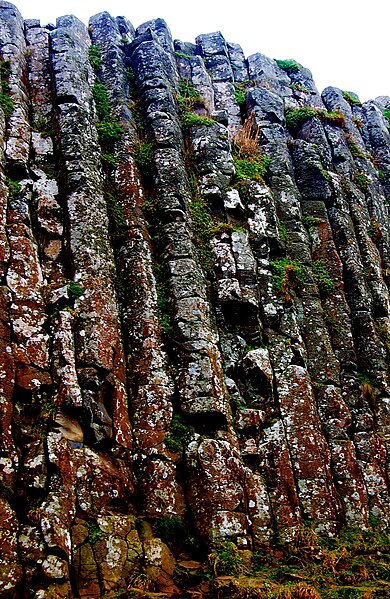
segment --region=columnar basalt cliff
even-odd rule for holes
[[[330,539],[344,530],[383,531],[390,525],[389,445],[390,441],[389,300],[390,98],[386,96],[361,104],[355,94],[329,87],[320,96],[308,70],[292,60],[276,61],[258,53],[246,59],[239,45],[227,42],[220,32],[199,36],[194,44],[173,41],[165,21],[156,18],[135,30],[127,18],[101,13],[91,18],[88,28],[73,16],[59,17],[56,26],[24,19],[12,4],[0,0],[0,263],[1,267],[0,486],[0,598],[198,597],[273,597],[271,586],[253,582],[249,591],[210,577],[231,572],[218,566],[232,559],[232,574],[250,572],[254,556],[277,555],[296,546],[304,531]],[[364,597],[390,597],[388,587]],[[282,597],[320,597],[314,591]],[[208,554],[211,574],[204,569]]]

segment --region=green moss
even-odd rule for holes
[[[300,292],[304,287],[306,279],[306,270],[304,266],[297,261],[285,257],[277,260],[271,261],[270,266],[273,276],[274,287],[277,292],[283,294],[287,302],[292,301],[292,292]]]
[[[305,93],[311,93],[310,90],[301,84],[295,83],[293,83],[288,86],[292,89],[292,90]]]
[[[89,60],[91,65],[95,71],[99,69],[101,66],[102,62],[101,55],[101,51],[98,45],[94,44],[91,44],[89,48]]]
[[[15,107],[14,103],[10,95],[10,88],[9,79],[11,71],[11,65],[9,60],[0,60],[0,79],[1,85],[0,102],[0,106],[3,110],[6,122],[8,121]]]
[[[287,60],[276,60],[276,62],[280,68],[289,74],[298,72],[302,68],[300,64],[293,60],[285,59]]]
[[[202,266],[205,271],[211,275],[214,271],[214,260],[210,242],[212,236],[213,226],[213,222],[205,202],[199,195],[192,198],[189,208],[192,224],[192,228],[195,246],[197,250],[200,260]]]
[[[303,215],[301,221],[302,219],[302,224],[306,227],[315,226],[320,224],[323,222],[324,222],[321,218],[315,217],[308,215]]]
[[[295,134],[304,123],[311,118],[317,116],[321,121],[340,127],[345,127],[345,118],[341,111],[330,111],[330,112],[316,108],[310,107],[304,107],[298,108],[288,107],[285,115],[287,127],[291,133]]]
[[[81,297],[84,293],[84,288],[79,284],[74,281],[72,281],[68,284],[67,289],[68,295],[71,299],[75,299]]]
[[[286,120],[286,125],[288,129],[291,133],[295,133],[306,121],[315,116],[317,116],[317,110],[313,108],[309,107],[296,108],[290,107],[286,110],[285,116]]]
[[[109,217],[111,222],[114,226],[117,233],[121,232],[125,224],[125,218],[122,206],[120,205],[116,196],[111,193],[107,193],[106,196],[107,209]]]
[[[362,106],[362,104],[358,98],[354,95],[351,93],[347,91],[342,91],[343,98],[352,106]]]
[[[227,541],[214,543],[212,550],[208,557],[210,565],[213,571],[215,576],[230,576],[239,575],[245,572],[246,569],[241,556],[236,545],[233,542]]]
[[[172,331],[171,305],[168,280],[169,282],[169,275],[167,265],[155,262],[153,263],[153,271],[156,283],[157,305],[159,312],[159,323],[161,331],[168,336]]]
[[[214,124],[214,120],[202,115],[195,114],[193,111],[196,106],[202,107],[204,106],[204,102],[199,92],[190,80],[184,79],[179,82],[179,93],[177,98],[183,126],[186,127],[190,127],[196,125],[201,125],[210,126]]]
[[[190,112],[185,112],[182,116],[182,123],[184,127],[190,127],[198,125],[208,126],[212,126],[216,122],[214,120],[207,117]]]
[[[356,170],[354,173],[353,178],[354,183],[361,189],[361,191],[365,192],[368,190],[370,181],[368,177],[364,172]]]
[[[313,277],[321,294],[321,295],[325,296],[332,292],[334,285],[329,272],[326,267],[324,260],[320,259],[313,262],[312,265],[312,271]]]
[[[212,227],[211,231],[211,235],[214,236],[222,233],[226,233],[229,234],[235,231],[242,232],[248,232],[241,226],[236,224],[223,222],[217,224]]]
[[[390,109],[388,108],[386,109],[385,109],[383,114],[385,119],[387,120],[389,128],[390,126]]]
[[[89,522],[87,523],[88,533],[88,539],[87,539],[90,544],[93,545],[99,541],[103,534],[103,532],[100,528],[97,523],[93,522]]]
[[[365,154],[357,144],[356,140],[354,139],[352,135],[348,134],[346,138],[347,144],[349,149],[351,153],[354,158],[365,158]]]
[[[239,106],[244,106],[246,102],[246,91],[245,84],[243,83],[234,83],[235,95],[236,100]]]
[[[188,60],[192,59],[191,58],[191,56],[187,54],[180,52],[176,51],[175,54],[176,57]]]
[[[138,140],[133,144],[134,159],[137,165],[140,169],[144,171],[150,168],[153,161],[153,143],[143,140]]]
[[[339,110],[326,112],[328,111],[319,110],[318,113],[319,118],[323,121],[336,126],[340,127],[344,127],[345,125],[345,118],[344,114],[340,111]]]
[[[236,171],[235,180],[240,181],[248,179],[257,181],[264,182],[264,177],[271,163],[271,159],[267,156],[263,155],[253,155],[255,156],[244,158],[240,158],[236,156],[233,157],[234,164]]]
[[[189,431],[189,427],[185,424],[180,415],[175,413],[172,417],[170,428],[170,435],[165,438],[165,443],[169,450],[175,453],[181,453],[183,449],[184,441]]]
[[[14,181],[7,177],[6,179],[5,177],[5,184],[8,188],[9,196],[12,200],[14,198],[21,192],[22,188],[19,182]]]

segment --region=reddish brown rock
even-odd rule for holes
[[[389,524],[388,452],[390,419],[389,358],[389,229],[388,216],[390,145],[385,111],[390,108],[388,97],[352,107],[340,90],[328,87],[320,98],[307,68],[288,73],[274,60],[257,53],[246,61],[239,46],[226,42],[221,33],[201,34],[194,44],[173,41],[165,21],[155,18],[135,30],[127,19],[104,12],[92,17],[88,28],[73,16],[59,17],[55,26],[23,19],[15,7],[0,0],[0,401],[1,597],[16,599],[30,591],[37,599],[100,598],[122,594],[162,597],[237,592],[234,577],[184,591],[175,572],[176,560],[187,564],[207,557],[210,542],[235,542],[247,569],[252,567],[252,551],[272,552],[274,539],[287,544],[299,538],[302,522],[309,521],[318,534],[332,535],[345,525],[366,528],[376,520],[381,528]],[[293,128],[287,111],[305,107],[316,111],[303,123]],[[261,175],[247,169],[254,156],[265,167]],[[248,582],[248,592],[264,592],[257,581]],[[341,110],[335,118],[325,110]]]

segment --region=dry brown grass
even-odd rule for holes
[[[245,122],[242,128],[234,135],[233,140],[234,153],[240,158],[250,158],[260,154],[258,143],[259,133],[259,127],[255,121],[254,112],[249,117]]]
[[[286,589],[281,589],[277,595],[277,599],[321,599],[321,597],[317,591],[314,588],[303,583],[298,583],[295,587]]]

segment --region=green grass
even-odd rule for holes
[[[201,126],[212,126],[216,122],[212,119],[202,115],[198,115],[194,113],[187,111],[182,116],[182,123],[184,127]]]
[[[368,190],[370,181],[368,177],[364,172],[356,170],[354,173],[353,178],[354,183],[358,186],[361,191],[365,192]]]
[[[0,79],[1,85],[0,102],[0,106],[3,111],[7,123],[15,107],[14,103],[10,95],[10,88],[9,79],[11,71],[11,65],[9,60],[0,60]]]
[[[89,522],[87,523],[88,533],[88,539],[87,539],[90,544],[93,545],[102,537],[103,533],[103,532],[100,528],[97,523],[93,522]]]
[[[241,181],[246,179],[264,182],[264,177],[271,163],[271,159],[267,156],[263,155],[254,155],[253,157],[243,158],[233,157],[234,165],[236,170],[235,181]]]
[[[101,83],[95,83],[92,89],[93,97],[94,97],[97,115],[99,120],[103,121],[110,118],[111,113],[111,108],[109,100],[108,92],[106,86]]]
[[[276,60],[276,62],[280,68],[289,74],[298,72],[302,68],[300,64],[293,60],[287,60]]]
[[[289,303],[291,302],[293,293],[299,293],[304,287],[307,275],[305,267],[300,262],[284,257],[270,262],[270,267],[273,274],[273,281],[275,290],[279,293],[284,295],[285,300]]]
[[[354,97],[354,95],[347,91],[342,91],[343,98],[352,106],[362,106],[362,103],[358,99]]]
[[[325,296],[331,293],[334,287],[334,284],[326,267],[324,260],[320,259],[312,262],[312,269],[313,277],[321,294],[321,295]]]
[[[208,557],[210,566],[215,576],[231,576],[243,574],[246,570],[244,563],[236,545],[230,541],[222,541],[214,543],[211,552]]]
[[[385,109],[383,114],[385,119],[387,120],[388,126],[389,128],[390,126],[390,109]]]
[[[192,59],[191,58],[191,56],[187,54],[181,52],[175,51],[175,55],[176,57],[188,60]]]
[[[323,222],[324,222],[321,218],[315,217],[308,215],[303,215],[301,221],[302,219],[302,224],[307,227],[314,226],[321,224]]]
[[[153,160],[153,143],[143,140],[138,140],[133,144],[134,159],[138,167],[142,170],[148,169],[151,165]]]
[[[212,126],[214,124],[214,120],[205,116],[196,114],[193,111],[196,106],[204,106],[204,101],[198,91],[190,80],[184,79],[179,82],[179,93],[177,97],[177,100],[183,126],[187,128],[198,125]]]
[[[119,140],[123,132],[123,129],[115,119],[111,120],[107,120],[103,121],[97,123],[96,127],[98,132],[99,141],[102,146],[108,146]]]
[[[214,271],[214,257],[210,242],[214,225],[206,204],[204,200],[199,196],[193,197],[189,206],[189,210],[191,217],[193,237],[195,246],[198,253],[201,264],[205,272],[212,275]]]
[[[100,67],[102,63],[101,54],[101,52],[99,46],[95,44],[91,44],[89,48],[89,60],[91,65],[96,72]]]
[[[47,138],[53,135],[53,132],[49,119],[44,117],[39,117],[34,121],[33,128],[34,130],[39,132],[43,138]]]
[[[106,86],[101,83],[95,83],[92,89],[92,93],[94,98],[98,120],[96,126],[100,145],[105,149],[112,147],[113,143],[119,140],[123,132],[123,130],[117,119],[112,113],[108,93]]]
[[[9,197],[12,199],[16,197],[21,191],[22,189],[21,184],[17,182],[10,179],[10,178],[6,177],[5,180],[5,184],[8,188]]]
[[[286,121],[286,126],[290,132],[295,133],[306,121],[315,116],[317,116],[317,110],[313,108],[309,107],[296,108],[290,107],[286,111],[285,115]]]
[[[243,83],[234,83],[235,95],[236,100],[239,106],[244,106],[246,102],[246,91],[245,84]]]
[[[238,224],[232,223],[221,222],[221,223],[216,224],[212,227],[211,231],[211,235],[214,236],[223,233],[231,234],[233,232],[242,232],[247,233],[247,230]]]
[[[311,107],[304,107],[298,108],[288,107],[285,114],[287,128],[292,134],[296,133],[303,124],[312,117],[318,117],[321,121],[340,127],[345,127],[345,118],[341,111],[333,111],[327,112],[327,111]]]
[[[389,589],[386,585],[390,578],[389,558],[390,540],[389,530],[364,530],[360,528],[344,528],[338,536],[331,537],[321,536],[308,524],[303,524],[299,535],[293,544],[280,548],[282,554],[275,558],[267,552],[254,552],[254,569],[257,577],[268,582],[273,591],[268,597],[276,597],[286,599],[313,599],[317,598],[328,599],[370,599],[386,597]],[[295,595],[294,585],[297,578],[312,588],[312,594],[307,591]]]
[[[334,111],[329,111],[329,112],[321,110],[318,110],[318,115],[321,120],[330,124],[340,127],[344,127],[345,125],[345,117],[342,112],[338,110]]]
[[[365,158],[365,154],[357,144],[356,140],[354,139],[352,135],[348,134],[346,137],[346,141],[349,149],[351,153],[354,158]]]
[[[295,83],[293,83],[288,86],[292,89],[292,90],[305,93],[311,93],[310,90],[301,84]]]
[[[183,450],[184,441],[189,431],[189,427],[183,421],[179,414],[174,413],[172,417],[170,428],[170,434],[166,437],[165,442],[166,445],[169,450],[175,453],[181,453]]]

